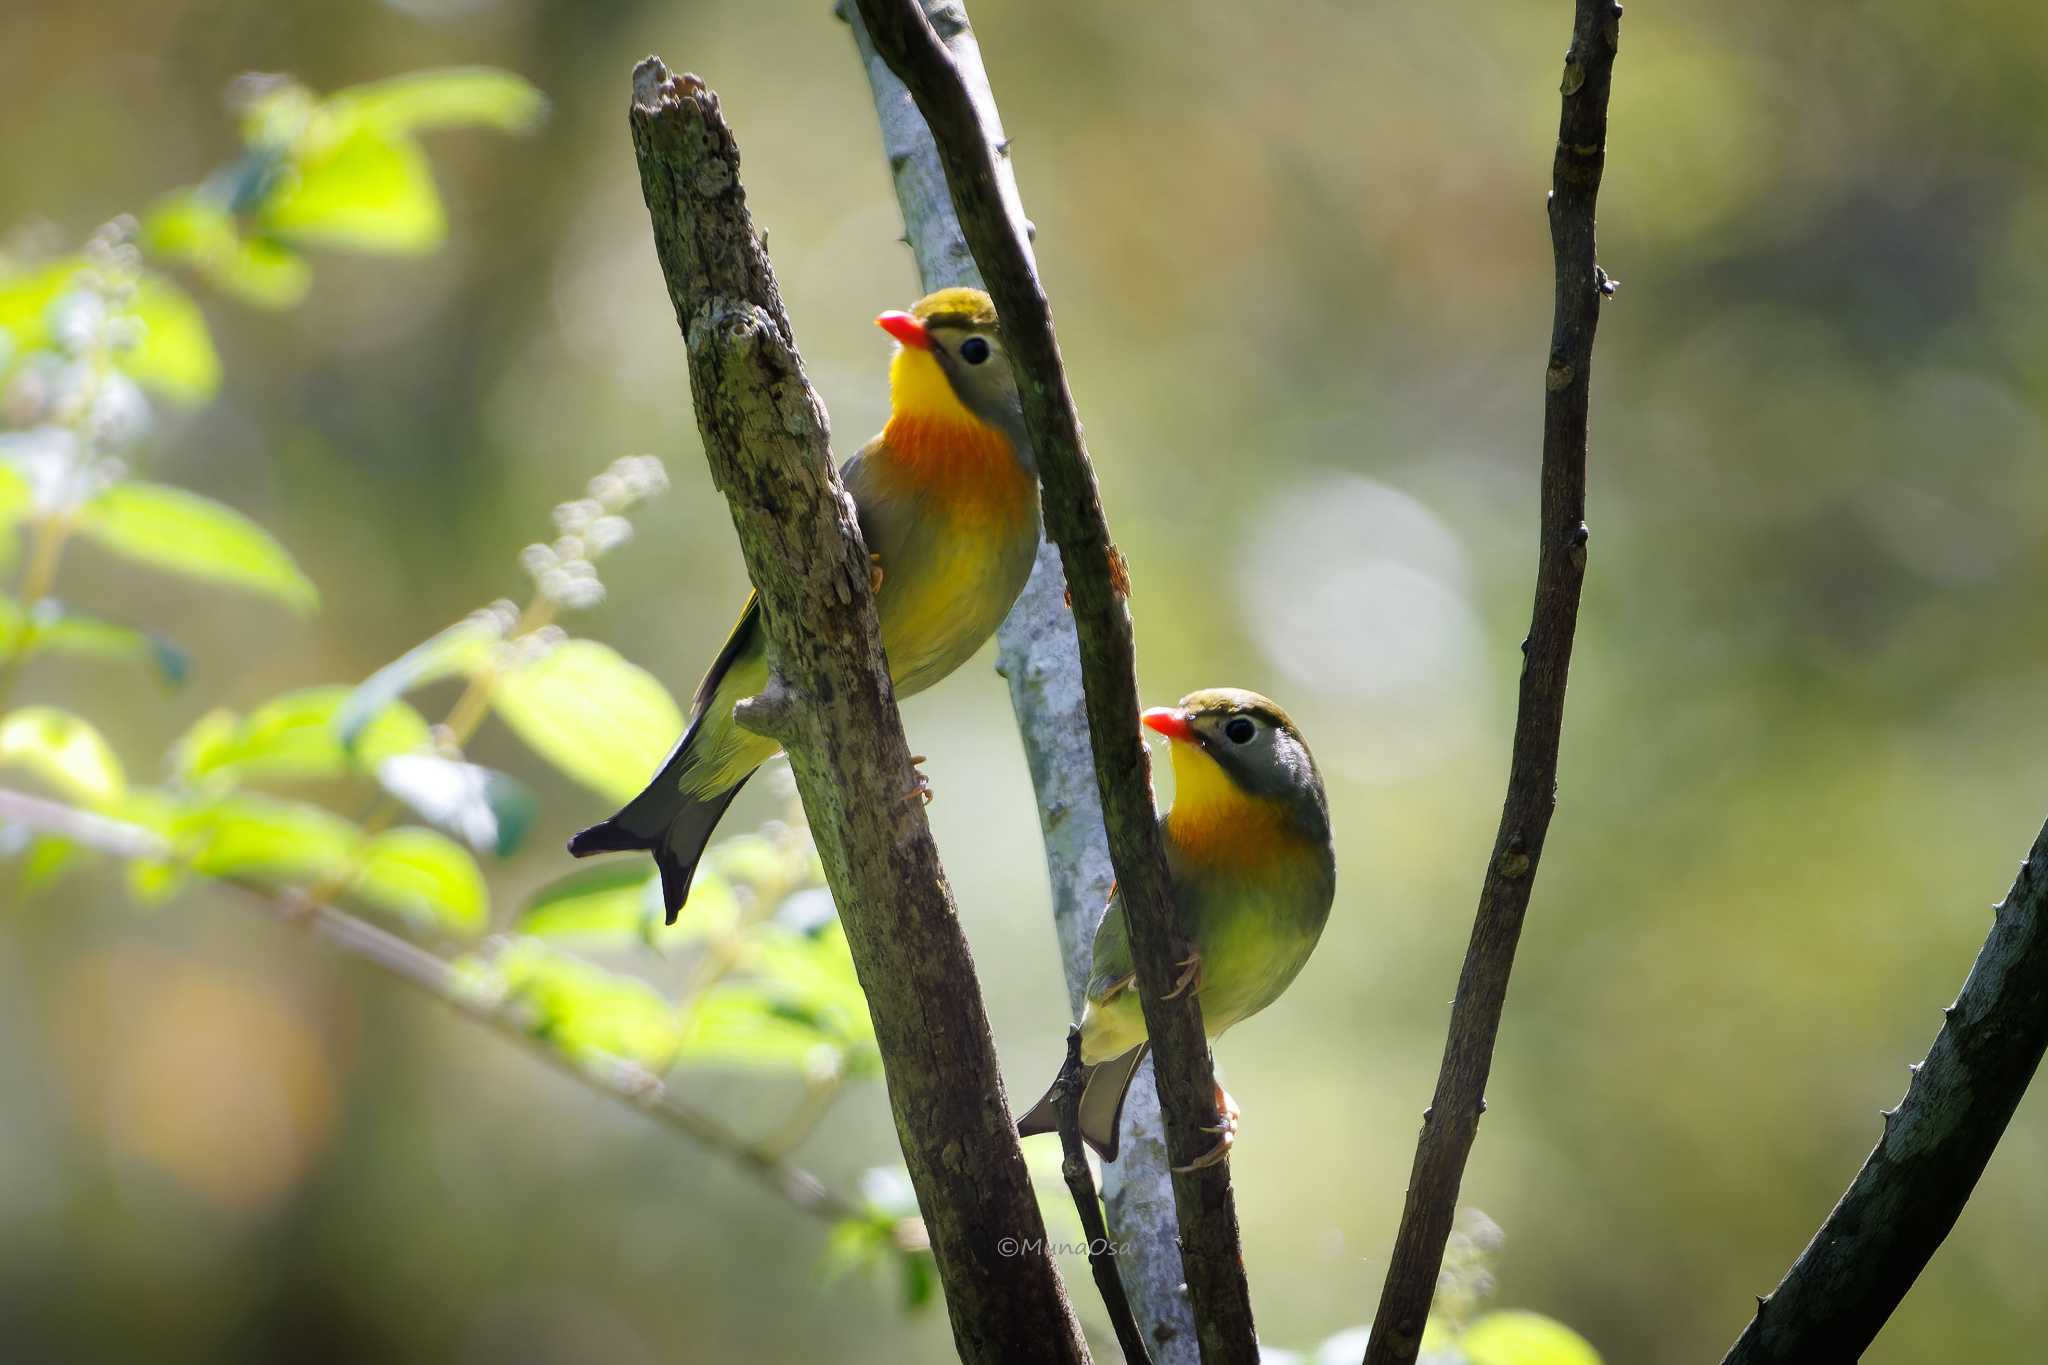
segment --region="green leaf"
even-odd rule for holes
[[[1601,1365],[1601,1358],[1588,1340],[1560,1322],[1530,1311],[1500,1311],[1481,1316],[1464,1331],[1458,1345],[1472,1365]]]
[[[481,126],[514,133],[528,131],[540,124],[547,112],[547,99],[526,80],[510,72],[484,67],[427,69],[334,92],[325,103],[331,112],[389,132],[402,133],[444,127]]]
[[[171,685],[183,683],[190,663],[187,655],[174,644],[150,632],[70,612],[54,599],[40,601],[32,614],[24,615],[12,600],[0,596],[0,657],[17,650],[26,658],[45,652],[117,662],[143,662],[153,665]]]
[[[131,307],[132,315],[144,325],[142,343],[120,357],[120,367],[138,382],[174,399],[192,405],[211,398],[218,389],[222,367],[202,312],[192,298],[172,282],[156,274],[145,274],[139,283]]]
[[[267,238],[245,236],[231,211],[216,194],[200,189],[178,191],[157,201],[144,220],[140,239],[146,250],[161,260],[187,264],[215,286],[257,307],[282,308],[299,303],[311,286],[311,269],[303,257],[284,244]]]
[[[680,1036],[675,1008],[646,982],[598,968],[531,940],[518,941],[494,960],[509,993],[534,1011],[534,1031],[574,1057],[586,1060],[595,1056],[626,1058],[660,1072],[672,1066]]]
[[[646,860],[634,857],[612,860],[576,871],[545,886],[531,898],[516,925],[519,932],[543,939],[588,941],[616,945],[644,943],[667,947],[729,932],[738,920],[739,906],[730,886],[711,865],[703,867],[693,885],[689,913],[673,925],[666,924],[657,875]]]
[[[526,743],[565,774],[608,797],[622,803],[637,794],[683,730],[683,714],[660,682],[604,645],[589,640],[570,640],[500,677],[491,701],[501,717]]]
[[[390,756],[377,765],[376,776],[382,787],[431,823],[464,839],[474,850],[508,857],[519,846],[538,806],[531,789],[509,776],[491,769],[430,754],[409,753]]]
[[[14,356],[49,344],[49,310],[66,291],[85,263],[82,257],[71,256],[52,261],[32,270],[0,279],[0,327],[11,339]]]
[[[517,932],[539,938],[617,940],[643,940],[649,931],[649,920],[659,923],[663,915],[656,872],[643,860],[635,858],[610,861],[576,871],[545,886],[531,898],[515,924]]]
[[[844,1051],[837,1042],[771,987],[749,982],[725,982],[711,989],[691,1005],[682,1035],[677,1061],[811,1074],[837,1074],[845,1069]]]
[[[295,176],[288,177],[264,203],[257,218],[261,229],[288,242],[321,245],[381,254],[420,254],[438,246],[445,236],[445,216],[423,151],[410,137],[358,122],[330,140],[309,136],[296,148]]]
[[[482,931],[488,920],[488,892],[481,872],[469,851],[442,835],[426,829],[402,828],[375,836],[361,852],[359,876],[350,884],[349,897],[465,936]]]
[[[94,809],[105,809],[122,799],[126,779],[109,745],[86,720],[51,706],[29,706],[11,712],[0,720],[0,767],[17,767],[33,773],[70,800]]]
[[[128,481],[106,489],[82,506],[78,530],[114,552],[150,565],[259,592],[302,612],[317,606],[318,593],[284,549],[260,526],[227,506],[174,487]]]
[[[207,876],[245,878],[270,882],[319,882],[344,876],[359,844],[360,832],[354,824],[317,806],[239,794],[190,807],[173,820],[172,837],[177,847],[185,851],[192,870]]]
[[[0,533],[7,531],[27,517],[33,506],[32,492],[26,477],[10,462],[0,458]]]
[[[24,896],[36,894],[56,884],[79,860],[83,851],[75,841],[52,835],[41,835],[31,840],[22,858],[19,878],[20,890]]]
[[[188,783],[214,777],[227,779],[318,780],[373,773],[384,760],[425,748],[431,739],[428,724],[414,708],[402,702],[391,703],[362,731],[353,750],[344,747],[336,721],[353,692],[348,687],[336,685],[297,690],[273,698],[242,718],[224,707],[205,714],[190,728],[173,749],[174,770]]]
[[[473,675],[490,662],[492,647],[504,637],[505,623],[500,614],[486,610],[450,626],[371,675],[356,688],[336,720],[343,744],[354,746],[365,724],[408,691],[444,677],[459,674]]]

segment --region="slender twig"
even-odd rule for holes
[[[636,68],[630,123],[658,258],[687,348],[700,434],[715,481],[728,499],[750,577],[757,588],[772,682],[762,698],[735,710],[738,722],[774,737],[787,752],[868,1003],[905,1161],[924,1213],[960,1356],[970,1362],[1015,1360],[1027,1342],[1029,1358],[1053,1363],[1086,1361],[1087,1349],[1066,1298],[1009,1114],[975,969],[920,801],[908,800],[914,776],[878,635],[865,546],[849,499],[833,467],[824,411],[803,370],[765,248],[748,212],[734,137],[713,94],[694,76],[674,76],[652,57]]]
[[[552,1066],[598,1092],[634,1108],[734,1164],[801,1211],[828,1222],[868,1215],[766,1143],[751,1143],[707,1113],[680,1099],[660,1078],[636,1062],[607,1056],[573,1057],[536,1033],[526,1012],[519,1004],[482,993],[448,961],[400,936],[313,897],[307,889],[277,889],[232,879],[208,878],[243,894],[251,904],[282,922],[310,929],[333,947],[438,1000],[458,1014],[526,1048]],[[123,859],[168,858],[172,850],[152,831],[14,790],[0,789],[0,822],[59,836]]]
[[[1077,1026],[1069,1031],[1066,1059],[1054,1083],[1054,1104],[1063,1151],[1062,1173],[1077,1210],[1087,1247],[1091,1270],[1128,1365],[1149,1365],[1149,1356],[1117,1268],[1119,1250],[1110,1240],[1079,1130],[1079,1104],[1086,1080],[1080,1056],[1081,1034]]]
[[[1080,657],[1057,546],[1042,542],[1032,577],[998,633],[997,669],[1006,679],[1037,802],[1052,896],[1052,909],[1073,1016],[1079,1018],[1092,965],[1093,940],[1115,884],[1089,733]],[[1102,1196],[1109,1228],[1120,1246],[1117,1269],[1157,1365],[1194,1365],[1199,1351],[1179,1246],[1173,1192],[1152,1064],[1148,1058],[1127,1095],[1119,1160],[1102,1166]],[[909,244],[926,291],[960,285],[984,286],[951,201],[936,145],[908,90],[876,52],[852,0],[840,0],[836,13],[849,24],[870,89]],[[958,0],[923,0],[925,10],[959,70],[979,114],[984,140],[998,150],[998,177],[1014,228],[1030,237],[1002,124],[966,12]]]
[[[1006,348],[1017,370],[1026,426],[1040,468],[1047,533],[1061,550],[1081,656],[1090,734],[1109,844],[1126,915],[1173,1163],[1186,1168],[1213,1145],[1216,1088],[1196,992],[1170,997],[1179,964],[1192,956],[1172,902],[1150,787],[1150,761],[1138,724],[1138,698],[1125,566],[1110,537],[1057,344],[1051,312],[1027,248],[1006,210],[995,160],[967,85],[917,0],[859,0],[859,9],[877,49],[912,93],[938,147],[955,209],[996,306]],[[1175,1173],[1173,1181],[1186,1275],[1204,1362],[1256,1362],[1257,1346],[1226,1162]]]
[[[1462,1175],[1477,1129],[1515,952],[1556,797],[1557,765],[1567,678],[1586,559],[1585,495],[1590,366],[1600,304],[1614,286],[1595,261],[1595,206],[1604,162],[1608,100],[1622,8],[1612,0],[1577,0],[1573,36],[1564,64],[1561,117],[1548,210],[1554,254],[1555,294],[1553,327],[1546,366],[1537,578],[1531,626],[1522,648],[1524,658],[1507,791],[1455,997],[1439,1077],[1419,1138],[1403,1212],[1365,1357],[1367,1365],[1405,1365],[1416,1357],[1454,1217]]]
[[[1883,1114],[1884,1132],[1849,1187],[1772,1294],[1758,1300],[1755,1314],[1723,1361],[1725,1365],[1831,1364],[1856,1360],[1870,1344],[1956,1222],[2048,1048],[2048,826],[2043,826],[2005,899],[1994,910],[1994,924],[1923,1062],[1913,1065],[1904,1100]]]

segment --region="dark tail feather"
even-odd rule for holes
[[[579,858],[605,852],[644,850],[652,853],[660,873],[667,923],[674,923],[685,901],[706,846],[726,810],[745,783],[745,778],[725,791],[703,799],[677,793],[675,806],[666,812],[665,824],[645,834],[624,823],[634,817],[644,795],[612,818],[577,833],[568,843],[568,852]]]
[[[1149,1051],[1149,1043],[1142,1043],[1119,1056],[1087,1068],[1077,1114],[1080,1136],[1106,1162],[1115,1162],[1119,1150],[1121,1113],[1134,1075]],[[1058,1119],[1050,1088],[1035,1106],[1016,1121],[1020,1138],[1058,1130]]]

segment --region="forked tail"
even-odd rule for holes
[[[1134,1074],[1149,1051],[1149,1043],[1141,1043],[1119,1056],[1087,1068],[1077,1114],[1080,1137],[1106,1162],[1114,1162],[1118,1154],[1121,1115]],[[1020,1138],[1058,1130],[1058,1118],[1053,1102],[1053,1090],[1049,1090],[1034,1107],[1016,1121]]]
[[[674,923],[684,903],[706,846],[728,806],[745,784],[745,778],[723,792],[700,798],[673,789],[657,791],[662,782],[657,783],[611,818],[577,833],[568,843],[568,852],[579,858],[606,852],[651,851],[660,873],[667,923]]]

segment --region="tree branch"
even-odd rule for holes
[[[997,668],[1007,681],[1038,805],[1058,936],[1073,1017],[1078,1019],[1091,970],[1093,938],[1115,884],[1091,747],[1078,643],[1066,599],[1066,583],[1057,546],[1044,542],[1030,581],[999,631]],[[1102,1167],[1102,1195],[1110,1235],[1121,1246],[1115,1266],[1158,1365],[1191,1365],[1200,1356],[1178,1242],[1174,1199],[1152,1063],[1148,1057],[1127,1096],[1121,1155]],[[926,292],[957,285],[984,286],[953,208],[936,145],[908,90],[876,52],[853,0],[839,0],[838,15],[849,23],[870,87],[909,243]],[[924,8],[966,84],[987,144],[997,149],[998,186],[1013,228],[1029,236],[999,115],[966,13],[957,0],[924,0]]]
[[[1883,1114],[1884,1132],[1845,1193],[1771,1296],[1758,1299],[1756,1313],[1725,1358],[1724,1365],[1855,1361],[1868,1347],[1957,1220],[2048,1048],[2048,826],[2043,826],[2005,899],[1994,909],[1994,924],[1923,1062],[1914,1065],[1904,1100]]]
[[[961,72],[916,0],[859,0],[859,9],[877,49],[911,92],[935,139],[958,218],[997,308],[1003,339],[1018,371],[1025,421],[1040,468],[1047,533],[1061,551],[1081,657],[1089,728],[1109,844],[1124,905],[1173,1164],[1187,1167],[1214,1141],[1202,1128],[1216,1121],[1213,1071],[1195,992],[1168,999],[1179,964],[1191,955],[1171,898],[1150,787],[1150,757],[1140,736],[1134,652],[1122,557],[1111,541],[1056,341],[1051,313],[1027,247],[1009,219],[994,157]],[[1186,1274],[1204,1362],[1255,1362],[1257,1348],[1226,1162],[1173,1177]]]
[[[1119,1252],[1111,1247],[1080,1132],[1078,1110],[1085,1077],[1080,1056],[1080,1030],[1077,1025],[1069,1031],[1066,1059],[1054,1083],[1054,1105],[1063,1152],[1062,1173],[1074,1202],[1088,1248],[1088,1260],[1127,1365],[1150,1365],[1149,1356],[1116,1267]]]
[[[815,1176],[762,1144],[752,1143],[676,1096],[660,1078],[636,1062],[611,1057],[588,1065],[536,1034],[523,1007],[482,993],[447,961],[410,941],[300,891],[278,891],[239,881],[209,878],[243,893],[251,904],[284,923],[308,928],[335,948],[440,1001],[456,1013],[527,1048],[557,1070],[649,1116],[730,1161],[799,1210],[830,1223],[864,1214],[836,1193]],[[0,788],[0,822],[65,838],[122,859],[159,859],[171,856],[169,847],[151,831],[17,791]],[[905,1229],[901,1236],[922,1235]]]
[[[1405,1365],[1416,1358],[1452,1224],[1464,1167],[1476,1134],[1514,956],[1556,797],[1557,764],[1567,677],[1586,560],[1585,479],[1591,357],[1601,302],[1614,288],[1595,261],[1595,208],[1604,162],[1608,103],[1621,8],[1614,0],[1579,0],[1561,85],[1562,107],[1548,210],[1554,254],[1555,292],[1553,328],[1546,365],[1537,580],[1531,627],[1526,639],[1507,792],[1458,985],[1437,1085],[1419,1137],[1404,1209],[1365,1356],[1366,1365]]]
[[[1026,1348],[1035,1360],[1081,1362],[1088,1355],[1045,1242],[1043,1224],[1010,1119],[974,968],[920,803],[909,799],[914,777],[877,632],[867,557],[852,506],[832,465],[825,413],[803,372],[766,253],[747,213],[736,145],[713,94],[692,75],[673,76],[652,57],[635,70],[631,127],[658,254],[688,351],[699,425],[713,477],[728,499],[768,636],[771,668],[794,695],[774,713],[867,998],[904,1156],[926,1219],[959,1351],[965,1362],[1014,1360]],[[1003,1256],[1010,1237],[1027,1250]]]

